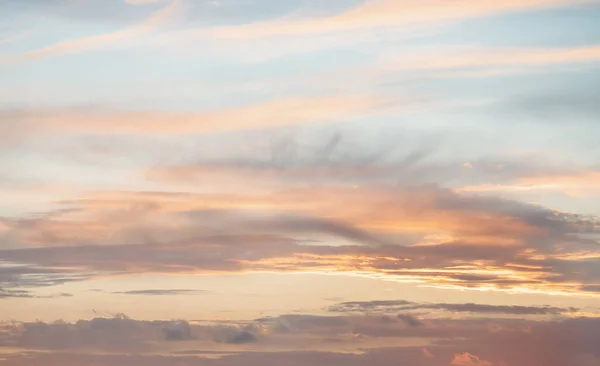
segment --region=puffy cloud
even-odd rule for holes
[[[192,329],[189,323],[185,321],[179,321],[175,322],[171,322],[167,323],[163,329],[164,334],[166,340],[171,341],[177,341],[190,340],[196,338],[192,334]]]
[[[239,329],[232,327],[225,327],[220,329],[215,335],[215,342],[222,342],[232,344],[238,344],[253,343],[258,341],[258,337],[247,327]]]
[[[409,314],[398,314],[397,317],[399,319],[409,326],[412,327],[418,327],[423,325],[424,323],[415,317]]]
[[[401,360],[405,366],[492,365],[527,366],[540,364],[551,366],[575,365],[580,366],[593,365],[600,355],[597,348],[598,330],[598,319],[574,319],[563,321],[541,321],[498,319],[489,320],[427,319],[428,327],[407,327],[401,322],[381,322],[379,318],[370,316],[335,317],[285,315],[256,322],[202,323],[189,323],[182,321],[139,321],[126,318],[82,320],[75,323],[5,323],[0,328],[0,341],[3,346],[20,347],[3,355],[5,365],[23,365],[36,364],[48,366],[63,364],[96,365],[146,364],[151,365],[218,365],[267,364],[300,365],[309,363],[316,365],[383,365]],[[276,332],[273,328],[279,321],[286,321],[290,326],[287,332]],[[422,344],[414,343],[417,338]]]

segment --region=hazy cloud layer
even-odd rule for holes
[[[600,297],[600,153],[598,138],[600,40],[599,0],[61,0],[0,0],[0,158],[0,364],[11,366],[108,365],[189,366],[281,365],[286,366],[596,366],[600,365],[600,326],[596,302]]]

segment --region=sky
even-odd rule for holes
[[[0,0],[0,210],[0,364],[10,366],[121,366],[354,365],[449,366],[600,366],[600,59],[600,0]]]

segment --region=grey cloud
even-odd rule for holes
[[[358,301],[344,302],[334,305],[328,309],[331,311],[365,311],[378,310],[382,308],[400,308],[414,304],[408,301],[402,300],[376,300],[374,301]]]
[[[190,324],[186,321],[140,321],[131,319],[123,315],[119,315],[113,318],[95,318],[91,320],[80,320],[74,323],[60,321],[51,323],[39,322],[29,322],[6,325],[12,334],[9,339],[0,342],[0,347],[14,345],[31,349],[46,350],[69,350],[73,351],[84,348],[111,351],[138,351],[151,350],[154,344],[163,341],[182,341],[195,339]]]
[[[501,314],[530,315],[557,315],[576,311],[576,309],[568,308],[561,308],[545,306],[544,307],[528,306],[509,306],[491,305],[467,303],[465,304],[429,304],[415,305],[419,309],[435,309],[446,310],[454,312],[492,313]]]
[[[0,288],[0,299],[7,298],[29,298],[34,297],[31,293],[30,291],[22,290],[9,290]]]
[[[411,327],[419,327],[424,325],[424,323],[415,317],[409,314],[399,314],[398,313],[397,318],[404,322],[405,324]]]
[[[11,293],[14,294],[20,294],[20,296],[10,296],[13,297],[36,297],[23,288],[46,287],[72,282],[82,281],[89,278],[89,274],[82,273],[63,269],[57,269],[40,266],[14,265],[10,265],[5,262],[0,262],[0,288],[3,288],[5,294]],[[3,260],[7,259],[0,255]],[[16,261],[18,264],[23,262]]]
[[[176,341],[191,340],[196,338],[192,334],[192,329],[189,323],[185,321],[180,321],[176,322],[170,322],[167,326],[163,328],[164,335],[166,340],[171,341]]]
[[[226,340],[227,343],[238,344],[257,342],[257,338],[253,333],[244,330],[238,333],[233,334],[229,337]]]
[[[584,90],[580,87],[571,87],[566,89],[570,92],[565,94],[565,85],[561,85],[559,90],[550,90],[551,93],[531,95],[522,95],[499,102],[497,108],[501,108],[512,113],[517,113],[536,117],[541,119],[545,122],[562,121],[577,121],[577,123],[586,122],[597,122],[597,117],[600,113],[600,98],[597,86],[590,87],[590,90]]]
[[[505,305],[494,305],[467,303],[461,304],[435,303],[418,303],[402,300],[392,301],[343,302],[329,307],[328,310],[332,312],[389,312],[430,309],[431,310],[444,310],[452,312],[467,312],[483,314],[502,314],[525,315],[555,315],[566,314],[578,310],[573,308],[562,308],[546,306],[527,306]],[[397,318],[404,321],[410,325],[413,320],[411,315],[401,314]]]
[[[61,323],[28,323],[6,325],[7,332],[2,332],[0,338],[5,342],[16,339],[18,344],[23,344],[23,334],[28,333],[29,349],[23,352],[3,354],[5,364],[9,366],[36,364],[47,366],[55,366],[67,364],[124,366],[134,364],[157,366],[171,365],[186,366],[225,366],[273,364],[293,366],[310,365],[357,366],[366,364],[380,366],[401,361],[404,366],[448,366],[457,354],[470,353],[495,365],[526,366],[536,365],[555,366],[591,366],[599,357],[600,319],[586,318],[557,321],[538,321],[499,319],[492,320],[429,319],[427,327],[407,327],[401,323],[382,323],[372,316],[344,317],[344,325],[329,325],[286,334],[268,333],[263,340],[255,335],[256,327],[245,325],[222,327],[191,325],[192,330],[200,336],[185,345],[195,347],[193,342],[202,342],[209,329],[231,337],[222,340],[227,349],[220,353],[216,350],[203,351],[201,346],[194,352],[193,348],[177,349],[161,348],[161,341],[167,342],[160,330],[165,328],[165,321],[146,322],[122,319],[82,321],[75,324]],[[405,345],[402,340],[429,339],[426,356],[422,346]],[[304,342],[310,338],[321,347],[325,344],[337,348],[315,352]],[[76,352],[80,347],[103,346],[104,352]],[[362,348],[370,340],[379,346]],[[309,321],[310,316],[306,315],[296,321]],[[284,351],[279,347],[286,344],[293,347]],[[348,332],[354,332],[355,337],[347,338]],[[107,343],[114,336],[117,342]],[[362,351],[353,353],[347,351],[353,349]],[[53,351],[37,353],[40,349]],[[118,342],[126,347],[116,347]],[[388,343],[391,338],[396,343]]]
[[[34,292],[26,290],[18,290],[4,289],[0,288],[0,299],[13,298],[44,298],[48,299],[53,298],[68,297],[72,297],[73,295],[69,293],[59,293],[51,295],[47,295],[43,296],[37,295],[36,296]]]
[[[84,19],[89,22],[111,23],[117,26],[124,26],[134,22],[139,21],[151,11],[162,5],[160,3],[142,7],[133,7],[126,4],[124,0],[86,1],[50,0],[29,0],[25,3],[17,0],[4,0],[2,4],[6,13],[15,16],[27,16],[29,17],[42,15],[67,20]]]
[[[579,288],[583,291],[590,292],[596,292],[600,293],[600,285],[584,285],[586,286],[581,286],[581,288]]]
[[[213,338],[215,342],[219,343],[238,344],[253,343],[259,340],[257,333],[258,329],[251,325],[241,327],[229,326],[216,327]]]

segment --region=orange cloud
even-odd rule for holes
[[[90,214],[102,214],[107,211],[126,210],[131,207],[146,208],[155,208],[166,214],[184,211],[213,209],[248,210],[258,210],[274,212],[293,212],[340,221],[365,230],[390,234],[409,234],[439,236],[443,242],[452,242],[458,240],[466,244],[512,246],[521,245],[527,236],[544,235],[545,229],[533,226],[521,221],[516,217],[502,213],[487,212],[485,208],[473,209],[448,208],[440,207],[437,201],[442,198],[435,191],[421,190],[350,188],[335,186],[330,188],[312,189],[290,189],[268,193],[210,194],[162,196],[117,194],[116,196],[88,200],[72,201],[67,203],[87,206]],[[210,181],[210,174],[203,174],[201,179]],[[82,212],[74,212],[73,215],[80,216]],[[125,224],[123,220],[117,226]],[[107,223],[107,227],[114,225]],[[429,244],[441,244],[437,242]]]
[[[134,133],[147,134],[178,134],[225,131],[279,127],[312,122],[336,121],[342,119],[356,118],[378,112],[398,101],[383,97],[373,96],[341,95],[330,95],[313,97],[277,99],[263,103],[217,110],[209,110],[201,112],[167,112],[161,111],[119,112],[68,110],[17,110],[1,112],[6,120],[10,120],[14,123],[2,125],[5,137],[24,136],[40,132],[120,134]]]
[[[489,362],[481,359],[477,356],[469,353],[459,354],[455,355],[453,361],[452,359],[451,365],[464,366],[494,366]]]
[[[63,267],[82,267],[92,271],[105,268],[134,272],[154,271],[163,272],[251,271],[318,272],[340,273],[418,283],[445,288],[469,288],[487,291],[570,294],[577,293],[583,283],[595,283],[587,277],[585,269],[576,273],[562,271],[586,258],[597,259],[597,253],[578,245],[578,233],[593,229],[588,219],[517,202],[488,197],[462,195],[440,188],[376,185],[351,187],[340,183],[305,187],[284,184],[270,190],[255,190],[250,167],[240,176],[228,176],[225,181],[211,177],[211,171],[204,165],[197,178],[183,177],[186,182],[205,193],[149,192],[90,192],[79,199],[58,202],[62,209],[44,215],[0,219],[0,246],[5,248],[52,247],[57,250],[56,263]],[[231,253],[221,244],[223,240],[239,243],[249,249]],[[224,181],[245,182],[236,192],[222,193]],[[14,251],[3,255],[21,263],[36,263]],[[206,251],[223,248],[224,257],[207,260]],[[131,257],[100,252],[139,253]],[[206,182],[214,184],[216,194],[207,189]],[[560,275],[549,275],[557,264]],[[281,177],[274,171],[268,178],[276,180]],[[66,259],[61,257],[63,252],[69,253]]]
[[[488,184],[473,186],[462,187],[455,190],[458,192],[512,192],[535,191],[550,191],[561,192],[574,197],[591,197],[600,195],[600,172],[594,171],[584,171],[577,173],[571,173],[551,175],[546,175],[520,178],[515,183],[497,184]]]

